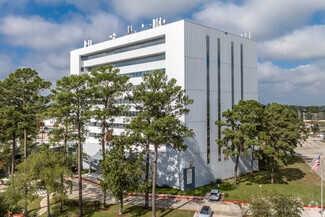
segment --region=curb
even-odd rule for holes
[[[13,214],[4,214],[8,216],[22,217],[23,217],[23,215]]]
[[[156,195],[157,198],[164,198],[179,199],[195,200],[204,200],[203,198],[195,197],[190,197],[176,196],[160,195]],[[128,196],[139,196],[143,197],[146,195],[140,194],[128,194]],[[152,197],[152,195],[149,195],[149,197]]]
[[[235,201],[223,200],[222,200],[224,202],[232,203],[241,204],[246,204],[250,202]]]

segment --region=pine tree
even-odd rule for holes
[[[234,185],[237,185],[237,177],[240,154],[243,153],[247,154],[250,148],[254,149],[254,145],[255,146],[259,144],[256,139],[260,132],[261,127],[260,122],[262,115],[263,110],[261,106],[258,102],[254,100],[250,100],[246,101],[240,100],[231,110],[229,109],[221,114],[225,117],[225,121],[216,121],[216,125],[227,127],[221,132],[225,136],[221,139],[217,139],[216,142],[221,146],[226,148],[222,151],[226,154],[232,155],[235,159],[234,178]]]
[[[112,195],[118,200],[120,201],[120,205],[119,214],[123,214],[123,200],[125,196],[130,192],[136,191],[140,189],[142,185],[143,166],[143,155],[141,154],[134,153],[131,147],[134,143],[133,139],[126,134],[121,134],[120,136],[116,136],[113,140],[110,147],[109,151],[105,152],[105,157],[101,164],[101,168],[104,179],[99,183],[102,185],[107,187]]]
[[[112,70],[111,64],[106,66],[100,66],[96,69],[92,70],[91,75],[90,83],[89,85],[91,89],[93,96],[93,108],[91,114],[94,119],[100,121],[101,125],[101,133],[100,138],[102,149],[103,162],[105,159],[105,147],[109,142],[111,135],[108,134],[113,130],[109,123],[114,121],[114,117],[118,116],[123,111],[127,109],[125,105],[117,103],[116,100],[122,100],[125,98],[128,88],[132,86],[132,84],[128,82],[129,77],[125,76],[121,76],[119,73],[119,69]],[[105,208],[106,192],[107,189],[102,186],[103,191],[102,195],[101,204],[101,208]]]
[[[81,176],[82,162],[82,144],[85,140],[85,127],[90,118],[91,103],[91,98],[92,94],[88,86],[89,79],[89,75],[85,74],[80,75],[72,75],[68,77],[64,77],[56,82],[56,88],[51,90],[53,94],[52,99],[54,103],[58,105],[62,105],[62,107],[58,108],[63,113],[68,111],[70,112],[69,117],[67,121],[76,127],[76,131],[74,135],[74,140],[78,145],[78,168],[79,190],[79,207],[78,216],[82,217],[82,180]]]
[[[26,159],[28,154],[27,139],[31,140],[31,136],[35,136],[38,130],[36,127],[37,115],[43,112],[48,102],[48,97],[41,93],[46,90],[51,86],[51,82],[45,80],[38,76],[38,74],[36,71],[29,68],[21,68],[23,69],[18,69],[13,73],[9,74],[9,77],[4,80],[5,86],[10,94],[11,101],[20,114],[19,120],[18,127],[23,130],[24,157]]]
[[[133,100],[136,104],[135,107],[139,112],[138,116],[132,119],[129,128],[139,137],[138,141],[145,141],[147,157],[146,158],[146,168],[147,168],[149,160],[148,155],[150,143],[154,146],[154,159],[152,191],[152,216],[156,217],[156,188],[158,156],[158,147],[165,146],[182,151],[186,150],[186,146],[184,143],[184,138],[194,136],[193,130],[188,129],[180,119],[190,111],[185,107],[194,102],[185,95],[185,91],[181,87],[176,85],[176,79],[172,79],[168,80],[166,73],[163,71],[156,70],[151,74],[146,74],[143,76],[143,80],[133,91]],[[148,182],[148,170],[146,169],[146,180],[144,181]]]
[[[288,155],[293,154],[295,149],[301,140],[305,138],[301,133],[303,131],[304,126],[302,125],[295,112],[287,108],[283,105],[275,103],[266,106],[263,117],[264,117],[265,126],[264,131],[265,131],[264,142],[261,148],[262,155],[266,162],[266,164],[271,171],[271,175],[270,179],[272,184],[274,184],[274,172],[277,168],[282,166],[287,163]]]

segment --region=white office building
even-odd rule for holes
[[[218,30],[183,20],[167,24],[155,18],[149,28],[135,32],[130,26],[128,30],[129,34],[119,37],[112,36],[110,40],[92,45],[91,41],[86,41],[83,48],[71,51],[71,74],[78,74],[87,73],[92,69],[102,65],[112,64],[115,68],[119,68],[121,73],[130,76],[130,81],[135,85],[139,84],[142,80],[141,76],[145,73],[149,73],[156,69],[165,70],[169,78],[175,78],[180,86],[184,88],[194,103],[189,106],[190,113],[182,118],[187,127],[193,129],[196,137],[185,139],[187,150],[182,152],[164,148],[159,151],[158,184],[165,184],[182,189],[188,189],[204,185],[219,178],[224,179],[234,176],[234,159],[230,156],[225,156],[214,140],[222,136],[214,122],[222,119],[221,113],[231,107],[240,100],[257,99],[257,46],[255,41],[250,39],[250,35],[240,36]],[[88,127],[89,133],[83,150],[91,156],[96,154],[100,149],[99,141],[95,137],[100,131],[99,124],[93,119]],[[244,156],[241,156],[238,174],[248,172],[250,168],[250,160]],[[117,117],[114,124],[114,134],[120,134],[125,126],[124,117]],[[137,115],[136,111],[130,111],[128,115]],[[257,169],[257,161],[255,161],[255,169]]]

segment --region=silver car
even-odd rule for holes
[[[203,206],[200,212],[199,213],[198,217],[212,217],[212,212],[210,207],[208,206]]]
[[[218,190],[214,190],[216,189],[212,190],[211,190],[209,199],[212,200],[216,200],[216,201],[220,199],[221,195],[221,192]]]

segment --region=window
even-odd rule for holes
[[[241,78],[241,97],[242,101],[244,99],[243,84],[243,44],[241,44],[240,47],[240,62]]]
[[[234,42],[231,42],[231,90],[232,104],[232,108],[234,105]]]
[[[109,63],[105,65],[107,65],[109,64],[116,68],[117,67],[122,67],[126,66],[139,64],[143,63],[152,62],[156,61],[165,60],[165,54],[159,54],[161,55],[152,56],[143,58],[139,58],[131,60],[121,62],[113,63]],[[92,71],[90,70],[95,69],[99,66],[96,66],[88,68],[88,71]]]
[[[221,121],[221,55],[220,40],[218,37],[217,42],[217,69],[218,77],[217,75],[218,81],[218,121]],[[218,145],[218,161],[221,161],[221,146]],[[221,139],[221,126],[218,126],[218,139]]]
[[[82,62],[83,61],[97,58],[114,54],[116,54],[129,51],[147,47],[161,44],[165,43],[165,38],[160,38],[154,40],[143,42],[135,44],[122,47],[116,49],[108,50],[95,54],[84,56],[81,57]]]
[[[209,165],[210,161],[210,69],[210,51],[209,47],[210,47],[209,37],[207,34],[206,39],[206,93],[207,99],[206,103],[207,113],[207,162]]]
[[[141,77],[145,74],[150,74],[155,70],[148,70],[146,71],[142,71],[127,73],[121,74],[121,76],[124,75],[129,76],[131,78],[137,77]],[[160,71],[165,71],[165,68],[160,68],[162,69],[157,69]]]

